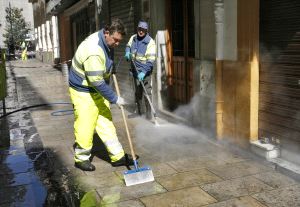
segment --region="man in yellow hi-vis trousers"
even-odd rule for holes
[[[121,144],[118,139],[114,125],[112,121],[112,115],[110,109],[110,103],[119,105],[125,105],[124,99],[116,95],[108,83],[111,72],[113,66],[113,62],[111,58],[111,50],[119,44],[125,34],[125,27],[120,19],[114,19],[111,23],[107,25],[102,29],[86,38],[79,46],[73,58],[69,74],[69,90],[74,109],[75,120],[74,124],[75,142],[75,166],[85,171],[94,171],[95,167],[89,160],[93,143],[93,135],[95,130],[105,145],[110,157],[112,166],[130,165],[134,164],[132,158],[125,154]]]

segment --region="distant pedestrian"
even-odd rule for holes
[[[137,33],[131,36],[126,46],[125,57],[127,61],[133,61],[136,67],[137,71],[134,69],[134,65],[132,63],[131,69],[134,79],[133,78],[135,89],[135,100],[139,114],[141,114],[142,100],[143,92],[143,88],[139,81],[143,81],[147,91],[148,95],[151,97],[152,88],[151,83],[151,76],[156,56],[156,46],[154,41],[148,33],[148,26],[147,22],[141,20],[138,24]],[[149,106],[148,104],[148,110],[151,110]]]
[[[124,98],[117,96],[109,85],[109,80],[113,66],[113,62],[111,58],[111,53],[113,48],[119,45],[120,42],[125,34],[125,27],[120,19],[115,19],[99,31],[92,34],[83,41],[79,46],[73,58],[69,76],[69,89],[72,102],[74,106],[75,122],[74,121],[75,141],[75,166],[85,171],[91,171],[95,170],[95,166],[90,161],[91,151],[93,144],[94,129],[105,145],[110,157],[112,166],[133,165],[132,157],[125,154],[121,144],[118,139],[115,127],[112,121],[112,116],[110,108],[110,103],[119,105],[120,106],[125,104]]]
[[[27,60],[27,44],[24,40],[21,45],[22,52],[21,55],[21,59],[23,60]]]

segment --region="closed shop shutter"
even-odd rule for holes
[[[275,140],[279,140],[283,150],[282,156],[289,159],[288,154],[283,152],[293,152],[300,155],[300,1],[296,0],[286,0],[282,1],[276,0],[261,0],[260,11],[260,66],[259,99],[259,136],[269,138]]]
[[[121,63],[117,70],[117,77],[122,96],[130,103],[134,103],[134,96],[133,87],[132,76],[129,75],[130,64],[124,59],[126,45],[129,39],[136,31],[136,27],[138,19],[138,15],[136,11],[139,5],[137,1],[131,0],[111,0],[109,5],[110,11],[110,18],[116,17],[121,19],[124,23],[127,29],[127,34],[122,40],[120,45],[115,49],[114,54],[115,64],[117,65],[121,57],[122,58]]]

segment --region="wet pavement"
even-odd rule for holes
[[[95,146],[93,150],[93,164],[97,167],[95,172],[84,172],[74,168],[73,153],[73,116],[70,112],[71,107],[65,78],[59,70],[35,60],[30,60],[26,62],[14,61],[7,64],[9,77],[9,96],[7,100],[8,112],[21,108],[47,103],[53,104],[41,107],[35,107],[15,113],[0,120],[1,125],[0,174],[0,206],[71,206],[144,207],[198,207],[202,206],[211,207],[239,206],[244,207],[269,207],[300,206],[300,186],[298,182],[276,171],[274,165],[259,159],[250,153],[235,148],[227,149],[222,145],[198,131],[180,124],[169,123],[162,118],[158,119],[160,126],[156,126],[142,117],[128,118],[130,131],[132,135],[135,148],[140,157],[140,165],[148,165],[152,168],[155,179],[153,182],[128,187],[124,185],[123,174],[127,167],[112,167],[107,160],[99,139],[95,135]],[[121,143],[128,153],[129,149],[120,111],[116,106],[112,106],[113,117]]]
[[[37,163],[40,158],[43,151],[42,144],[37,135],[36,129],[33,124],[29,111],[21,111],[0,120],[1,130],[1,137],[0,142],[1,146],[0,151],[0,159],[1,163],[0,168],[0,206],[42,206],[45,202],[47,191],[40,178],[39,171]],[[15,74],[10,70],[8,70],[8,95],[7,99],[8,113],[20,107],[17,94]]]

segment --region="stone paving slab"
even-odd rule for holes
[[[92,172],[83,172],[87,175],[93,176],[97,176],[97,174],[107,173],[112,172],[114,172],[118,170],[121,171],[125,171],[126,169],[125,167],[121,167],[115,168],[117,167],[112,167],[111,164],[106,161],[103,160],[96,157],[94,157],[92,162],[95,166],[96,167],[96,171]]]
[[[284,187],[298,184],[299,183],[290,178],[289,177],[279,173],[273,171],[271,172],[267,172],[254,175],[254,177],[260,180],[270,186],[274,188],[282,188]]]
[[[74,130],[72,128],[62,129],[51,128],[47,129],[45,128],[43,129],[38,129],[38,131],[39,135],[43,137],[44,136],[48,136],[48,137],[52,135],[52,136],[56,137],[54,136],[59,135],[63,133],[67,133],[69,132],[70,134],[73,133]]]
[[[253,177],[249,176],[247,177],[240,178],[218,182],[211,184],[202,185],[201,188],[211,195],[219,201],[223,201],[234,198],[235,197],[245,196],[253,194],[264,191],[269,191],[274,189],[272,187],[267,185],[261,181]]]
[[[215,199],[198,187],[191,187],[193,188],[188,188],[180,190],[164,193],[145,197],[141,198],[141,200],[145,205],[147,207],[169,207],[180,206],[193,207],[197,207],[208,204],[218,202]]]
[[[217,165],[208,167],[208,169],[217,175],[225,179],[229,179],[242,177],[259,173],[273,170],[270,166],[266,166],[254,161],[243,161],[245,162],[241,162],[223,165]]]
[[[210,163],[214,162],[214,159],[209,156],[198,156],[200,157],[196,157],[190,158],[180,159],[168,162],[166,163],[173,167],[176,171],[181,172],[183,172],[195,170],[204,168],[208,166],[207,164]]]
[[[194,186],[217,182],[222,181],[222,179],[214,174],[205,169],[201,169],[201,170],[192,171],[181,173],[170,175],[165,176],[156,178],[157,183],[158,182],[169,191],[171,191]]]
[[[115,186],[121,186],[121,187],[125,186],[123,181],[118,175],[113,172],[103,173],[90,173],[86,172],[87,175],[79,177],[77,181],[78,181],[79,185],[84,184],[82,185],[86,185],[82,187],[84,188],[86,187],[94,189],[99,188],[103,188]]]
[[[236,154],[234,154],[230,152],[225,149],[223,150],[225,151],[211,151],[209,154],[209,156],[213,158],[214,160],[222,162],[220,161],[223,161],[225,165],[226,164],[241,162],[248,160],[249,160],[249,158],[245,156]],[[215,164],[217,163],[212,163]]]
[[[166,191],[162,186],[155,182],[151,182],[149,183],[145,183],[141,185],[130,186],[128,187],[121,186],[117,186],[102,188],[96,189],[100,196],[101,196],[103,204],[116,203],[124,201],[136,199],[138,198],[156,194],[160,194],[166,192]]]
[[[204,206],[205,207],[266,207],[266,206],[258,202],[258,201],[251,197],[247,196],[243,197],[240,197],[236,198],[221,202],[214,204],[212,204]]]
[[[284,188],[278,189],[271,191],[264,192],[253,195],[251,196],[261,202],[263,204],[272,207],[299,207],[300,205],[300,185],[292,185],[294,186],[289,186]]]
[[[53,120],[39,120],[41,121],[34,119],[35,121],[35,126],[38,127],[47,127],[47,126],[52,124],[55,126],[52,128],[56,129],[55,123],[56,125],[58,122],[57,120],[51,121]],[[64,123],[59,123],[61,124],[61,128],[60,129],[66,128],[70,129],[73,128],[73,124],[71,124],[67,121]],[[69,134],[70,136],[73,134]]]
[[[143,203],[138,200],[128,200],[130,201],[118,202],[120,203],[106,204],[108,205],[103,204],[103,207],[145,207]]]
[[[153,172],[154,177],[167,176],[169,176],[177,173],[177,171],[167,164],[163,163],[156,162],[156,163],[147,162],[147,161],[141,158],[142,160],[141,164],[142,163],[148,164]],[[155,162],[154,160],[153,162]],[[143,166],[142,164],[141,166]]]
[[[50,148],[49,149],[55,154],[55,158],[54,162],[57,161],[59,161],[60,162],[62,166],[73,166],[74,164],[73,153],[70,148],[66,145],[57,145],[57,146]]]

